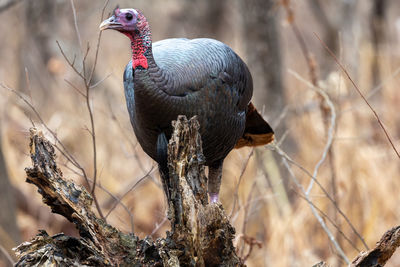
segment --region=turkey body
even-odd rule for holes
[[[138,141],[145,152],[158,163],[162,182],[169,203],[173,194],[169,175],[167,145],[172,133],[172,121],[177,119],[178,115],[185,115],[189,118],[196,116],[200,124],[200,133],[202,140],[203,153],[209,169],[208,182],[208,192],[211,202],[217,202],[221,183],[223,160],[234,147],[239,148],[245,146],[258,146],[267,144],[272,141],[274,136],[273,131],[269,125],[250,102],[253,90],[252,77],[246,65],[232,49],[223,43],[213,39],[201,38],[192,40],[175,38],[152,43],[150,27],[143,13],[135,9],[121,9],[117,7],[111,16],[100,24],[100,30],[111,29],[116,30],[130,38],[132,51],[132,61],[126,66],[124,74],[124,87],[127,106],[132,126]]]
[[[222,161],[234,147],[238,140],[243,134],[245,128],[247,108],[252,95],[253,88],[251,75],[246,65],[232,49],[221,42],[211,39],[201,38],[203,39],[168,39],[153,43],[152,48],[146,56],[149,60],[147,69],[139,67],[134,69],[131,61],[126,67],[124,74],[124,87],[127,106],[131,122],[136,136],[142,148],[152,158],[157,161],[157,137],[163,132],[168,140],[172,133],[171,121],[176,119],[178,115],[185,115],[189,118],[196,115],[200,124],[200,130],[203,146],[203,151],[206,161],[206,165],[222,168]]]

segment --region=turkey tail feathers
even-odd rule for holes
[[[242,136],[237,142],[235,146],[236,149],[246,146],[250,146],[250,147],[266,145],[274,140],[274,132],[270,126],[262,117],[258,112],[252,103],[249,103],[248,107],[248,111],[246,115],[246,121],[245,128],[244,132]]]

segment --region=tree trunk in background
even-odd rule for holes
[[[340,20],[339,25],[339,30],[342,35],[342,39],[343,55],[344,63],[348,72],[352,75],[353,80],[358,84],[359,80],[359,73],[358,71],[360,63],[360,51],[363,35],[363,30],[361,25],[362,19],[360,10],[359,6],[358,1],[340,1],[340,7],[339,12],[342,14],[337,18]]]
[[[311,0],[309,3],[312,12],[320,27],[322,27],[322,37],[327,46],[331,49],[333,53],[337,54],[338,47],[339,43],[338,32],[337,26],[326,11],[327,10],[332,10],[332,3],[325,3],[325,7],[321,4],[321,0]],[[322,61],[318,64],[321,76],[319,79],[325,79],[328,74],[335,69],[336,65],[332,58],[327,55],[323,53]],[[337,16],[336,12],[333,13]]]
[[[198,38],[203,37],[219,39],[219,37],[223,34],[221,25],[223,24],[225,6],[226,0],[217,0],[219,1],[211,0],[196,1],[190,0],[184,0],[181,11],[176,17],[176,22],[179,27],[171,27],[171,35],[181,36],[185,36],[188,38]],[[179,32],[179,29],[184,29],[184,33]]]
[[[242,18],[242,36],[246,51],[246,62],[249,67],[253,77],[254,93],[253,100],[261,113],[265,107],[264,115],[272,125],[278,141],[286,130],[285,118],[276,126],[280,117],[284,111],[285,105],[285,95],[282,77],[282,62],[280,44],[280,36],[277,26],[279,22],[278,17],[278,11],[279,3],[275,0],[250,0],[246,1],[239,1]],[[286,216],[290,208],[289,200],[291,197],[288,193],[288,177],[286,169],[281,167],[281,160],[279,156],[273,155],[270,151],[262,150],[257,155],[267,181],[277,198],[276,204],[282,216]],[[295,144],[289,135],[283,143],[284,151],[295,151]]]
[[[249,0],[247,1],[240,1],[242,13],[243,25],[243,39],[246,46],[247,63],[253,76],[255,97],[254,100],[260,110],[264,105],[266,109],[266,114],[272,122],[281,114],[285,104],[284,96],[284,92],[282,80],[282,64],[280,46],[280,39],[277,27],[277,19],[278,3],[274,0]]]
[[[16,208],[15,197],[13,193],[12,187],[9,181],[8,175],[5,162],[4,154],[3,154],[1,142],[0,143],[0,244],[8,251],[10,255],[14,254],[11,249],[15,246],[20,242],[20,234],[18,226],[16,222]],[[0,253],[0,263],[2,259],[4,262],[8,262],[2,253]]]
[[[26,17],[26,24],[27,30],[30,34],[40,54],[40,58],[42,59],[44,64],[46,64],[53,54],[52,44],[51,46],[49,42],[53,41],[54,32],[56,27],[56,20],[55,9],[56,1],[52,0],[42,0],[40,1],[30,1],[26,2],[26,7],[25,11]]]
[[[50,89],[49,81],[54,81],[52,75],[49,71],[48,64],[54,53],[54,33],[56,32],[57,20],[56,9],[57,1],[51,0],[43,0],[39,1],[25,1],[21,14],[24,18],[24,30],[19,34],[22,34],[20,49],[20,68],[19,83],[18,87],[20,91],[26,91],[28,86],[25,68],[28,72],[29,76],[29,86],[34,89],[42,94],[38,98],[47,101],[47,99],[50,95],[46,89]]]
[[[374,0],[370,16],[371,36],[371,40],[373,47],[374,51],[373,60],[371,68],[372,78],[372,89],[377,86],[380,82],[381,78],[381,73],[379,65],[380,51],[381,46],[385,39],[385,27],[384,20],[385,22],[386,8],[387,4],[386,0]]]
[[[368,35],[368,28],[363,25],[368,22],[367,16],[369,11],[370,1],[344,0],[332,1],[312,0],[308,2],[311,11],[321,30],[320,36],[331,50],[338,56],[340,56],[348,71],[356,82],[358,81],[360,57],[360,50],[364,41]],[[318,78],[322,80],[333,71],[337,71],[337,65],[331,57],[320,44],[322,51],[318,66],[321,74]],[[320,42],[316,41],[317,45]]]

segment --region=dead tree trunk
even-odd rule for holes
[[[400,245],[400,226],[397,226],[385,232],[374,248],[368,251],[361,251],[347,267],[383,267],[389,260]],[[322,262],[313,265],[313,267],[329,267],[326,263]]]
[[[23,243],[15,249],[19,261],[15,266],[24,266],[54,264],[61,266],[83,265],[96,266],[239,266],[243,265],[237,256],[232,241],[235,231],[229,222],[221,206],[216,204],[208,204],[206,186],[207,179],[204,172],[204,158],[202,152],[200,136],[198,132],[199,125],[195,117],[188,121],[185,116],[180,116],[174,124],[175,130],[168,147],[169,163],[171,181],[169,185],[173,193],[168,216],[172,226],[172,231],[167,233],[167,237],[158,239],[154,241],[147,237],[141,240],[133,233],[126,234],[107,224],[96,216],[91,209],[93,199],[85,189],[65,179],[56,164],[54,147],[35,129],[31,129],[31,143],[30,148],[33,167],[26,169],[27,177],[27,182],[36,185],[43,197],[43,202],[50,206],[53,212],[60,214],[75,224],[80,234],[80,238],[71,237],[60,234],[49,236],[45,231],[41,231],[32,241]]]
[[[353,261],[348,267],[379,267],[384,266],[394,253],[400,245],[400,225],[387,231],[376,244],[375,248],[370,250],[366,252],[361,252]]]

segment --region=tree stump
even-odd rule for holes
[[[204,166],[205,161],[202,153],[201,140],[199,133],[199,124],[196,118],[188,120],[182,115],[173,124],[175,130],[168,146],[168,159],[171,179],[168,186],[173,193],[169,206],[168,216],[172,226],[171,232],[167,232],[166,238],[160,238],[154,241],[148,237],[140,239],[133,233],[123,233],[96,216],[92,209],[93,198],[84,187],[76,185],[63,177],[61,170],[57,167],[55,150],[49,141],[39,132],[35,128],[31,129],[30,153],[33,167],[26,168],[27,182],[36,185],[43,198],[43,202],[51,208],[53,213],[57,213],[74,223],[79,231],[80,238],[66,236],[62,233],[50,236],[44,231],[40,231],[38,235],[29,242],[25,242],[14,249],[19,260],[16,266],[79,266],[83,265],[92,266],[244,266],[236,253],[232,242],[235,232],[220,204],[208,204],[207,191],[207,179],[205,175]]]

